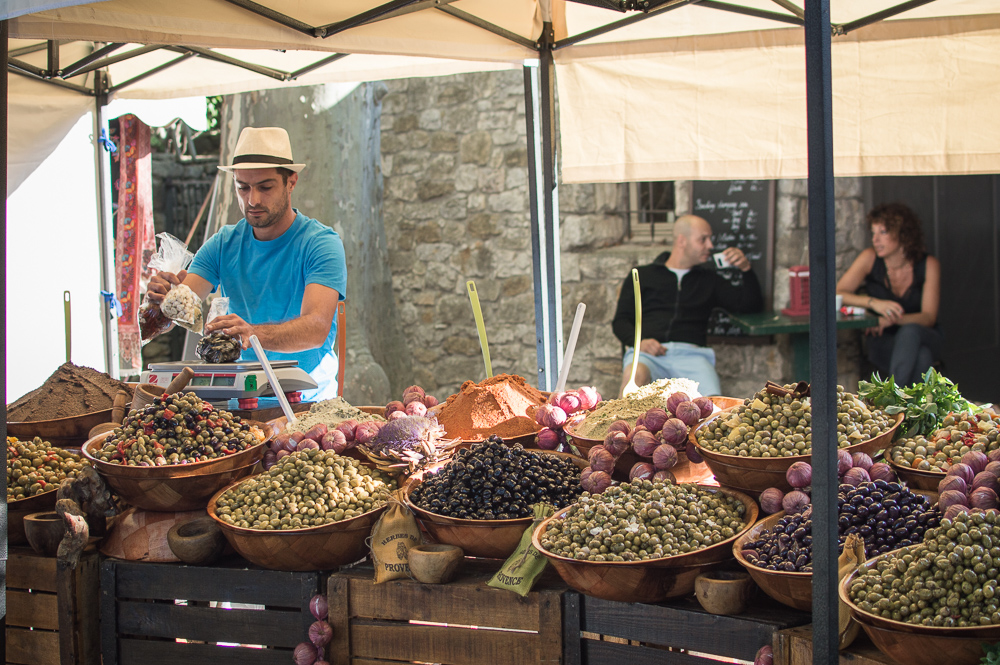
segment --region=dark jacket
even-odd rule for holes
[[[642,306],[642,339],[653,338],[661,342],[686,342],[702,346],[706,345],[707,323],[713,309],[720,308],[738,313],[758,311],[764,306],[758,279],[752,270],[742,273],[743,278],[741,286],[734,286],[716,272],[701,265],[693,267],[684,277],[679,288],[677,276],[665,266],[670,252],[664,252],[650,264],[637,267]],[[635,314],[633,285],[631,271],[623,283],[612,325],[614,334],[626,346],[631,347],[635,341]]]

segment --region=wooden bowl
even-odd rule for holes
[[[757,588],[751,576],[746,571],[734,571],[720,570],[703,573],[695,579],[695,596],[702,608],[711,614],[722,615],[734,615],[743,613],[748,608]]]
[[[213,562],[221,556],[227,545],[227,541],[221,529],[208,515],[185,522],[176,524],[170,528],[166,535],[169,548],[179,560],[190,565],[207,565]]]
[[[75,416],[57,419],[21,422],[7,422],[7,435],[16,437],[21,440],[30,440],[37,436],[57,447],[81,447],[88,439],[90,430],[97,425],[111,420],[112,408]]]
[[[995,643],[1000,641],[1000,626],[985,626],[952,628],[920,626],[884,618],[864,611],[857,607],[850,598],[849,591],[852,582],[861,570],[877,566],[880,558],[890,556],[891,552],[869,560],[846,576],[840,583],[838,589],[840,600],[846,604],[853,619],[857,621],[878,649],[901,665],[939,665],[946,662],[950,665],[974,665],[981,662],[983,643]]]
[[[796,609],[806,611],[812,611],[812,574],[808,572],[797,572],[775,571],[755,566],[741,554],[747,543],[758,539],[763,531],[772,527],[785,515],[783,511],[769,516],[758,522],[736,539],[732,546],[732,551],[738,563],[745,568],[759,588],[772,598],[783,604]]]
[[[757,504],[752,498],[742,493],[722,488],[701,485],[701,489],[711,492],[720,492],[739,499],[745,507],[746,527],[734,536],[704,549],[675,556],[648,561],[626,562],[601,562],[581,561],[557,555],[542,548],[540,538],[552,520],[563,519],[570,507],[561,510],[540,524],[532,534],[532,544],[549,560],[566,583],[583,594],[612,601],[654,603],[670,598],[690,595],[694,591],[696,578],[702,573],[716,568],[732,558],[731,543],[754,524],[758,514]]]
[[[898,464],[887,457],[885,460],[893,470],[901,481],[904,481],[909,487],[929,491],[936,491],[941,480],[947,476],[944,472],[934,472],[915,469]]]
[[[430,544],[413,547],[408,550],[408,565],[413,576],[418,582],[432,584],[447,583],[453,578],[464,558],[463,550],[458,546],[443,544]]]
[[[163,562],[178,562],[179,560],[170,549],[167,537],[169,531],[173,526],[204,516],[204,510],[176,512],[156,512],[143,510],[131,507],[118,516],[100,546],[101,553],[107,556],[132,561]]]
[[[811,455],[803,455],[773,458],[743,457],[722,454],[706,449],[697,442],[697,432],[707,425],[711,420],[729,413],[729,409],[710,417],[692,429],[689,435],[689,445],[694,445],[721,485],[746,492],[756,497],[764,490],[770,487],[777,487],[786,493],[792,489],[785,477],[786,470],[796,461],[811,462]],[[843,448],[849,453],[864,452],[874,457],[877,452],[889,446],[904,416],[900,413],[896,415],[895,421],[890,429],[876,437]]]
[[[712,470],[704,463],[694,463],[690,461],[684,451],[679,450],[677,464],[670,470],[674,475],[678,483],[714,484],[714,476]],[[564,427],[567,435],[585,458],[589,456],[590,449],[603,443],[603,438],[597,439],[585,437],[575,432],[574,426],[582,420],[584,416],[574,419]],[[627,480],[632,466],[642,460],[630,446],[616,461],[614,479]],[[710,397],[718,409],[724,410],[743,403],[741,399],[726,397]]]
[[[533,516],[504,520],[479,520],[451,518],[428,511],[415,505],[410,499],[410,495],[417,486],[426,479],[425,475],[419,478],[415,477],[404,487],[405,504],[415,515],[421,527],[436,542],[461,547],[466,556],[505,559],[516,550],[525,531],[532,524]],[[564,457],[571,460],[581,470],[588,466],[586,460],[570,454],[553,451],[536,451],[543,454]],[[447,461],[430,467],[426,473],[432,474],[447,465]]]
[[[201,474],[166,478],[135,478],[104,474],[100,469],[99,471],[109,486],[127,503],[143,510],[165,512],[180,512],[204,509],[210,498],[220,489],[262,470],[257,461],[251,461],[244,466],[234,469],[205,469]]]
[[[208,515],[217,522],[230,545],[244,558],[256,565],[272,570],[295,571],[327,570],[363,559],[369,550],[366,542],[376,521],[386,509],[385,505],[356,517],[320,526],[294,530],[268,530],[250,529],[233,526],[220,519],[216,513],[216,504],[220,495],[238,483],[219,489],[209,501],[207,509]]]
[[[54,557],[65,532],[64,519],[56,512],[50,511],[29,514],[24,517],[24,529],[27,540],[31,547],[37,554],[47,557]]]
[[[7,533],[8,543],[12,545],[27,545],[28,541],[25,533],[24,520],[26,516],[35,513],[54,510],[58,486],[45,492],[20,500],[7,502]]]

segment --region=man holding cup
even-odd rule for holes
[[[758,311],[764,306],[760,285],[748,259],[740,249],[732,246],[716,254],[716,265],[727,264],[742,273],[741,283],[735,286],[709,267],[703,266],[712,256],[711,226],[702,217],[684,214],[675,221],[673,250],[661,254],[650,264],[638,267],[642,312],[642,327],[636,383],[642,385],[664,378],[689,378],[699,383],[699,391],[704,395],[719,395],[721,390],[715,367],[715,352],[706,346],[707,324],[713,309],[718,308],[740,313]],[[635,317],[634,294],[631,277],[627,277],[622,286],[612,326],[614,333],[624,346],[622,389],[629,380],[633,358],[633,345],[635,337]]]

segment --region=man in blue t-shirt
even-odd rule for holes
[[[337,334],[333,319],[338,302],[346,296],[346,264],[343,244],[337,232],[291,207],[291,195],[304,164],[294,164],[287,131],[280,128],[244,128],[239,137],[232,165],[218,168],[232,174],[243,218],[235,225],[226,226],[210,238],[197,253],[188,271],[156,273],[149,282],[149,300],[159,303],[172,285],[184,283],[204,300],[217,286],[229,300],[229,314],[215,318],[205,326],[205,334],[220,331],[242,340],[244,360],[257,359],[249,345],[249,337],[255,334],[271,360],[293,359],[318,382],[318,391],[303,396],[309,399],[325,399],[336,396],[338,360],[332,348]]]

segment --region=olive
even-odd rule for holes
[[[20,441],[15,437],[7,436],[7,501],[15,501],[56,489],[63,479],[76,477],[82,467],[91,465],[89,461],[70,451],[58,448],[38,437],[30,441]]]

